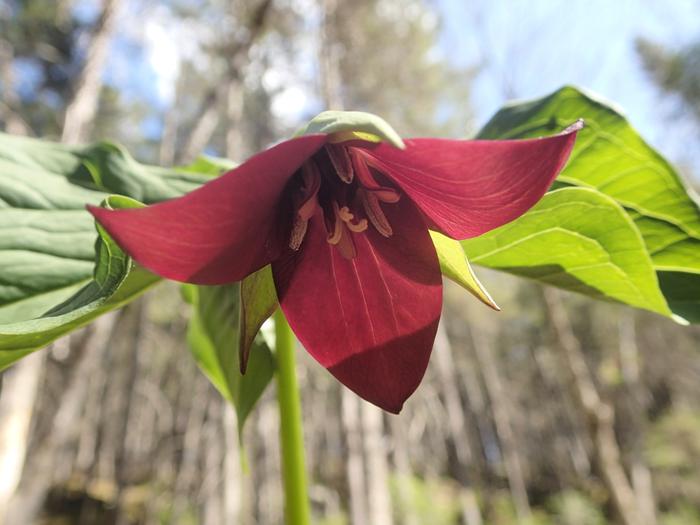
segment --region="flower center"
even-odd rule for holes
[[[352,235],[364,233],[371,226],[384,237],[392,237],[393,230],[382,208],[383,204],[393,204],[399,201],[400,195],[395,189],[379,183],[375,174],[381,174],[379,162],[361,148],[336,144],[328,144],[312,158],[305,162],[300,171],[300,182],[293,195],[294,218],[288,246],[293,250],[299,250],[305,237],[309,221],[320,209],[327,233],[327,242],[337,248],[343,257],[351,259],[357,255]]]

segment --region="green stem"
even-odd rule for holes
[[[285,512],[287,525],[310,525],[310,515],[306,475],[300,398],[295,369],[295,354],[296,340],[280,307],[275,314],[276,351],[277,365],[278,400],[279,406],[282,465],[285,499]]]

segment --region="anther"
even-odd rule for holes
[[[396,191],[390,188],[383,187],[375,190],[370,190],[377,198],[380,202],[391,204],[397,203],[400,199],[400,194]]]
[[[361,188],[359,195],[367,216],[374,227],[380,234],[386,237],[391,237],[393,234],[393,230],[381,207],[380,201],[374,192],[362,189]]]
[[[289,243],[289,247],[294,251],[298,251],[302,243],[306,233],[308,226],[308,221],[298,216],[295,220],[290,237]]]
[[[329,144],[324,146],[338,177],[347,184],[352,183],[354,176],[354,171],[350,156],[347,149],[343,146]]]
[[[313,161],[307,161],[302,167],[302,194],[297,202],[301,202],[297,209],[292,228],[288,245],[292,250],[297,251],[300,247],[303,241],[308,228],[308,221],[316,212],[318,208],[318,200],[317,196],[321,183],[321,176],[317,166]]]
[[[366,161],[366,156],[362,150],[358,148],[349,148],[349,155],[356,175],[361,184],[366,188],[373,189],[379,189],[381,187],[374,178]]]

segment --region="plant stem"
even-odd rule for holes
[[[310,521],[309,499],[308,499],[300,399],[295,367],[295,354],[296,340],[280,307],[275,314],[275,319],[278,396],[280,416],[280,429],[282,464],[285,499],[285,513],[287,525],[309,525]]]

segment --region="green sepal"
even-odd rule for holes
[[[239,364],[241,373],[245,373],[253,344],[263,323],[274,313],[278,306],[278,302],[270,264],[254,273],[249,275],[241,281],[240,292],[239,339]]]
[[[500,307],[495,302],[474,273],[463,249],[459,242],[435,231],[429,231],[437,253],[442,274],[448,278],[461,286],[486,305],[495,310],[500,311]]]

